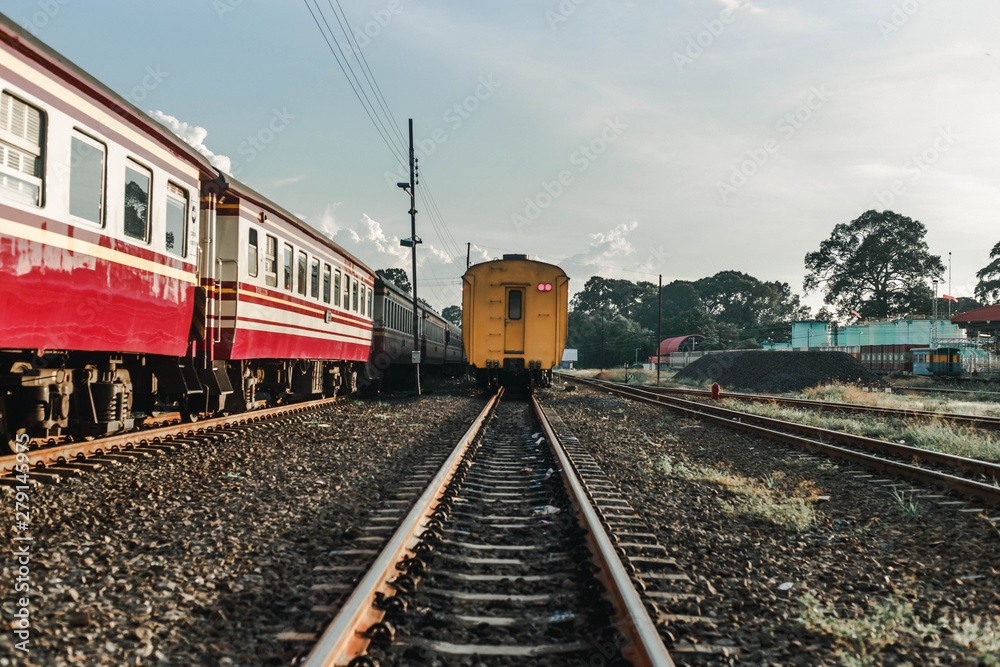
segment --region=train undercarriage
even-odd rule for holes
[[[355,393],[363,364],[340,361],[298,360],[272,360],[216,361],[206,364],[196,359],[141,355],[46,351],[0,351],[0,443],[8,447],[22,433],[34,439],[89,439],[140,428],[146,419],[167,413],[179,413],[183,420],[190,421],[304,400]]]

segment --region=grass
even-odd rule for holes
[[[813,504],[818,493],[809,481],[793,486],[780,471],[769,473],[762,482],[734,473],[721,467],[698,466],[675,464],[669,456],[661,456],[656,468],[663,474],[681,479],[718,486],[728,492],[728,497],[717,499],[721,509],[729,514],[750,516],[795,531],[802,531],[814,525],[816,520]]]
[[[919,519],[922,514],[922,509],[918,501],[915,500],[913,492],[901,492],[898,488],[893,487],[891,493],[897,504],[898,509],[905,515],[914,520]]]
[[[953,423],[943,419],[885,419],[863,414],[851,415],[805,410],[766,403],[746,403],[732,399],[723,400],[725,407],[755,414],[899,443],[954,455],[991,461],[1000,461],[1000,440],[995,433]]]
[[[853,615],[845,617],[844,613],[824,604],[810,591],[798,598],[799,613],[797,621],[808,630],[833,637],[836,648],[836,656],[843,665],[862,666],[881,664],[884,659],[883,650],[897,643],[902,644],[912,643],[933,648],[960,648],[972,652],[983,664],[993,666],[1000,665],[1000,627],[995,619],[975,617],[967,618],[946,615],[934,620],[922,619],[907,598],[899,593],[890,595],[885,602],[872,601],[867,610],[856,609]]]
[[[994,401],[957,400],[953,398],[943,398],[879,392],[865,392],[853,385],[830,385],[807,389],[795,395],[799,397],[811,400],[852,403],[880,407],[921,410],[990,416],[1000,416],[1000,404]]]

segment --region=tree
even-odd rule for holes
[[[721,322],[737,325],[745,329],[801,318],[808,316],[809,308],[801,305],[799,297],[793,294],[788,284],[774,281],[764,282],[746,274],[735,271],[722,271],[713,276],[696,281],[695,285],[709,313],[713,315]]]
[[[979,280],[975,290],[975,295],[978,300],[984,303],[994,303],[1000,301],[1000,243],[997,243],[992,249],[989,256],[992,260],[987,266],[977,272],[976,276]]]
[[[441,314],[444,319],[457,326],[461,326],[463,321],[463,312],[461,307],[456,305],[452,305],[444,308]]]
[[[586,283],[582,291],[574,295],[571,304],[571,310],[594,314],[604,313],[606,317],[621,315],[627,318],[633,318],[643,302],[651,297],[655,301],[657,290],[656,286],[648,282],[635,283],[622,279],[609,279],[593,275]]]
[[[805,266],[808,272],[804,281],[804,290],[812,291],[822,287],[826,304],[835,305],[841,314],[854,309],[866,316],[881,317],[905,313],[921,295],[914,288],[929,278],[939,277],[945,272],[940,257],[930,254],[925,240],[926,228],[922,223],[888,210],[883,212],[869,210],[850,223],[836,225],[830,237],[821,243],[819,250],[808,253],[805,257]]]
[[[408,274],[404,269],[396,268],[390,268],[388,269],[378,269],[376,272],[377,275],[387,282],[393,283],[397,287],[408,295],[411,291],[411,284],[408,278]]]

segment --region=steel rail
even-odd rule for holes
[[[863,437],[774,419],[665,396],[634,388],[626,389],[620,385],[611,386],[577,377],[574,381],[639,401],[679,410],[702,419],[745,431],[865,465],[874,469],[949,488],[969,497],[977,498],[988,504],[1000,504],[1000,488],[987,484],[884,459],[878,457],[746,422],[745,419],[780,428],[807,433],[814,436],[835,438],[846,442],[903,456],[919,457],[925,460],[962,467],[1000,480],[1000,466],[990,463]]]
[[[423,519],[433,512],[471,443],[479,432],[503,393],[502,389],[493,396],[453,450],[389,541],[307,657],[304,667],[330,667],[347,664],[350,660],[363,654],[370,642],[363,632],[383,619],[385,613],[372,605],[377,592],[389,596],[395,591],[386,583],[394,571],[395,565],[420,541],[416,533]]]
[[[229,427],[258,422],[271,418],[304,412],[320,407],[343,401],[343,396],[315,400],[208,419],[197,422],[173,425],[138,431],[132,431],[88,441],[40,447],[21,454],[0,456],[0,477],[14,473],[17,467],[26,463],[29,467],[50,466],[97,454],[125,450],[145,445],[164,442],[178,438],[200,436]]]
[[[852,413],[866,413],[889,417],[940,419],[966,424],[974,427],[1000,429],[1000,417],[975,415],[959,413],[946,413],[915,409],[882,407],[851,403],[842,403],[733,392],[720,392],[720,398],[806,408],[828,411]],[[711,392],[706,390],[670,387],[648,387],[642,386],[643,390],[665,395],[685,395],[701,397],[711,397]],[[586,379],[592,382],[606,383],[612,387],[621,384],[602,380]],[[584,379],[562,374],[560,374],[567,379]]]
[[[960,468],[978,474],[1000,480],[1000,464],[943,453],[907,445],[819,427],[806,425],[702,403],[673,398],[664,399],[690,408],[697,409],[729,419],[754,421],[778,429],[792,430],[811,436],[835,440],[871,449],[875,449],[901,456],[918,458],[942,465]],[[647,395],[658,396],[656,392],[642,388],[604,383],[600,381],[584,380],[607,391],[619,389],[639,395]]]
[[[668,667],[674,664],[655,626],[632,583],[597,513],[589,499],[579,473],[560,441],[536,397],[532,396],[531,401],[550,446],[558,461],[564,481],[570,492],[570,499],[587,532],[587,542],[600,570],[594,575],[602,581],[617,613],[615,621],[619,630],[628,642],[622,649],[622,655],[638,667]]]

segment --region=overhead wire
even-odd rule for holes
[[[354,34],[348,18],[339,0],[326,0],[347,42],[347,47],[357,54],[362,76],[357,74],[343,45],[339,42],[318,0],[314,0],[315,12],[309,0],[305,0],[307,8],[352,89],[385,144],[404,170],[409,166],[409,143],[404,137],[373,72]],[[424,181],[420,189],[427,204],[426,214],[446,254],[456,262],[460,255],[460,246],[451,234],[427,180],[426,174],[419,174]],[[434,287],[445,282],[437,277],[431,262],[426,262],[425,266],[434,278],[427,282],[440,300],[441,295]],[[368,83],[367,90],[362,81],[362,77]],[[336,49],[330,39],[337,43]]]

